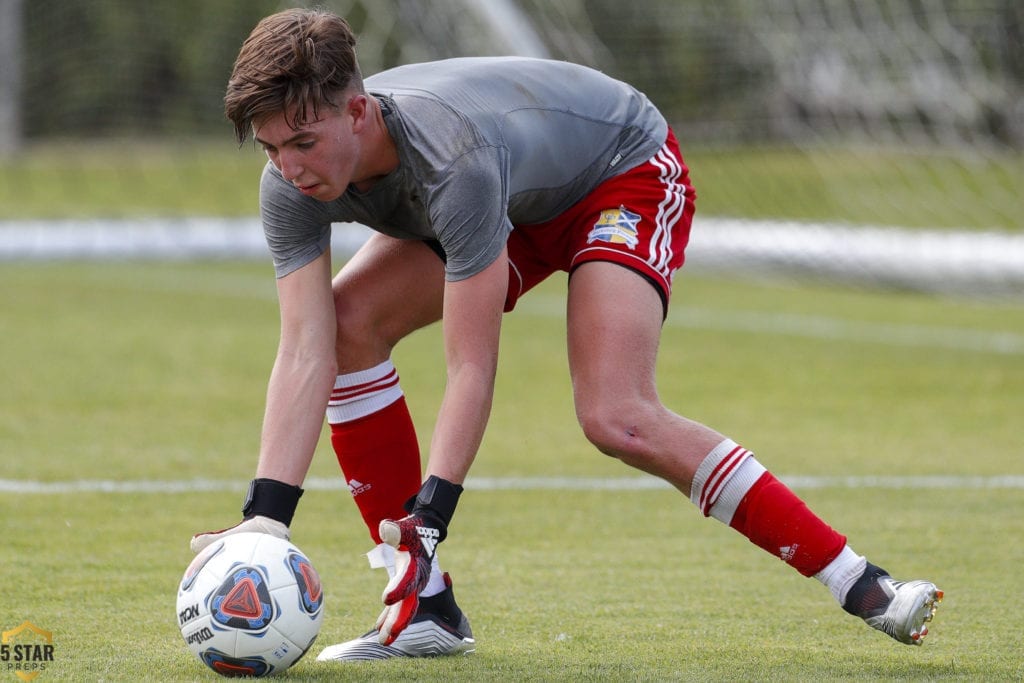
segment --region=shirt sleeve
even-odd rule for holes
[[[331,235],[331,221],[323,204],[314,199],[302,195],[284,179],[269,161],[262,174],[260,188],[260,213],[266,240],[273,259],[276,277],[281,278],[311,262],[325,252],[329,246]]]
[[[446,279],[450,281],[462,280],[481,272],[496,259],[502,250],[512,229],[512,225],[508,215],[508,170],[507,157],[501,148],[488,146],[467,152],[442,173],[429,208],[431,219],[437,238],[446,254]]]

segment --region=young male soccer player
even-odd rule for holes
[[[641,92],[595,71],[563,62],[517,58],[472,58],[402,66],[363,80],[356,61],[354,36],[342,18],[317,10],[287,10],[260,21],[242,47],[227,88],[226,111],[241,142],[251,134],[270,157],[261,181],[261,216],[276,270],[281,320],[280,345],[269,383],[259,459],[239,525],[193,538],[196,551],[228,533],[254,529],[286,537],[326,412],[338,461],[377,547],[370,557],[390,571],[381,618],[370,634],[325,649],[319,659],[346,660],[470,652],[476,644],[436,556],[482,438],[491,406],[502,316],[532,287],[555,271],[568,271],[568,353],[577,416],[587,438],[602,452],[675,485],[706,516],[715,517],[801,573],[824,583],[843,608],[904,644],[920,644],[942,593],[929,581],[898,582],[856,552],[743,447],[708,427],[673,413],[660,403],[655,386],[656,354],[674,273],[682,265],[696,198],[675,138],[662,115]],[[448,378],[423,478],[416,436],[390,354],[410,332],[441,319]],[[357,221],[378,230],[332,280],[329,240],[332,221]]]

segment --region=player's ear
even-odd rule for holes
[[[345,115],[350,118],[352,126],[354,132],[358,132],[366,126],[370,112],[370,108],[367,96],[361,92],[348,97],[345,107]]]

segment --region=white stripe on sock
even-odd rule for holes
[[[705,516],[711,516],[726,524],[730,523],[740,502],[756,481],[767,471],[753,456],[751,452],[743,448],[730,439],[726,439],[712,450],[700,465],[694,477],[691,487],[690,499]]]
[[[326,410],[328,422],[334,424],[353,421],[379,411],[403,397],[398,375],[391,360],[387,360],[370,369],[337,376],[333,390]]]

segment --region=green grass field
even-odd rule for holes
[[[468,486],[442,555],[478,639],[478,652],[466,658],[327,666],[314,662],[319,647],[361,634],[375,619],[384,576],[365,565],[370,543],[324,443],[310,475],[337,485],[311,488],[300,505],[292,536],[320,569],[328,611],[314,652],[280,680],[562,681],[779,680],[1022,680],[1019,581],[1024,555],[1024,501],[1020,417],[1024,412],[1024,308],[1009,304],[810,286],[744,283],[683,273],[664,336],[659,373],[665,403],[734,437],[781,477],[881,477],[875,485],[797,488],[812,508],[850,538],[854,548],[900,577],[934,579],[947,594],[923,648],[902,647],[841,611],[819,583],[801,577],[718,523],[701,517],[683,496],[668,490],[507,489]],[[26,620],[53,633],[55,659],[37,681],[182,681],[215,679],[184,647],[174,614],[175,586],[190,558],[190,534],[233,523],[254,465],[265,384],[276,346],[277,314],[269,264],[140,262],[0,264],[3,295],[0,412],[0,534],[0,629],[11,630]],[[493,420],[473,474],[479,480],[564,477],[578,482],[635,475],[586,445],[574,422],[564,351],[561,278],[533,291],[507,319]],[[399,348],[395,357],[423,443],[427,443],[443,376],[438,329],[419,332]],[[31,482],[185,482],[198,479],[226,482],[219,490],[105,492],[72,487],[60,492],[24,492]],[[885,487],[886,477],[949,476],[948,487]],[[1014,475],[1016,486],[987,486],[1003,475]],[[0,680],[18,680],[2,661]]]
[[[972,158],[883,150],[778,147],[708,148],[683,140],[683,148],[697,192],[700,215],[879,224],[909,227],[1022,231],[1020,185],[1024,172],[1024,154]],[[238,149],[227,130],[222,138],[152,142],[132,140],[61,141],[31,145],[20,155],[0,159],[0,220],[71,218],[126,218],[191,215],[248,216],[256,213],[259,174],[265,161],[263,153],[249,145]]]

